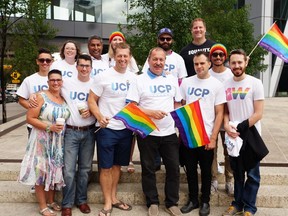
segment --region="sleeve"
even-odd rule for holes
[[[174,101],[179,102],[181,102],[182,98],[182,96],[180,92],[180,88],[178,84],[178,80],[174,77],[171,77],[174,79],[172,79],[175,90],[175,92]]]
[[[141,77],[141,75],[134,81],[136,82],[131,83],[131,87],[130,85],[128,92],[127,93],[126,99],[127,103],[129,100],[129,102],[134,101],[137,103],[139,103],[140,99],[140,87],[138,83],[139,77]]]
[[[181,84],[180,87],[180,92],[183,99],[184,100],[186,100],[185,87],[186,89],[186,79],[184,79]]]
[[[264,88],[262,83],[261,80],[255,78],[254,85],[254,92],[253,94],[254,100],[264,100],[265,96],[264,95]]]
[[[17,93],[16,94],[21,97],[27,99],[28,99],[30,95],[29,88],[28,78],[29,77],[25,78],[17,91]]]
[[[215,105],[217,105],[221,104],[226,103],[226,96],[224,86],[221,82],[219,82],[219,86],[218,90],[216,94],[215,101]]]
[[[103,91],[103,86],[101,77],[102,77],[100,73],[99,75],[95,77],[92,85],[90,90],[96,95],[100,97],[102,95]]]
[[[178,78],[182,78],[187,77],[187,72],[184,60],[179,54],[178,60],[178,64],[179,68]]]

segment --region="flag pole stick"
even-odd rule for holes
[[[275,21],[271,26],[268,31],[264,34],[258,42],[254,47],[248,56],[249,58],[250,56],[254,51],[257,47],[261,41],[272,28],[277,21]]]
[[[169,113],[177,110],[181,108],[182,108],[188,104],[184,104],[186,105],[183,105],[169,112]],[[200,101],[201,99],[202,98],[198,98],[198,99],[192,102],[191,103],[193,103],[197,101]],[[189,103],[189,104],[190,104],[190,103]]]

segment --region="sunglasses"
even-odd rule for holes
[[[220,58],[225,57],[225,54],[223,53],[218,53],[214,52],[213,54],[212,52],[212,55],[215,59],[218,55]]]
[[[45,63],[44,62],[48,63],[48,64],[52,62],[52,59],[45,58],[41,58],[37,60],[41,63]]]
[[[55,83],[56,81],[58,83],[62,81],[62,79],[49,79],[49,82]]]
[[[166,40],[168,42],[169,42],[173,39],[170,37],[161,37],[158,39],[162,42],[164,42]]]

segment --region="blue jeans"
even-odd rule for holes
[[[68,128],[66,128],[64,139],[64,166],[63,170],[64,180],[66,185],[63,189],[63,195],[62,206],[66,208],[72,208],[74,203],[77,205],[87,203],[87,198],[88,176],[92,166],[93,155],[95,144],[94,134],[95,128],[83,131],[79,130],[75,130]],[[76,168],[78,164],[78,172],[76,178]]]
[[[256,203],[256,199],[258,191],[260,184],[260,176],[259,163],[252,169],[246,172],[247,174],[247,178],[245,182],[245,171],[240,172],[237,168],[237,162],[234,160],[230,160],[231,166],[233,170],[234,182],[234,197],[235,201],[231,202],[233,203],[231,204],[239,210],[242,210],[252,212],[250,213],[255,214],[257,210]]]

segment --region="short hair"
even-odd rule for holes
[[[247,61],[247,56],[246,52],[242,49],[235,49],[231,51],[229,55],[229,62],[231,57],[231,56],[235,54],[242,55],[244,56],[244,60]]]
[[[119,42],[121,43],[117,43],[115,46],[115,50],[113,50],[114,57],[116,54],[117,49],[129,49],[129,52],[132,57],[132,55],[130,45],[125,42]]]
[[[208,53],[204,51],[199,51],[195,53],[193,57],[193,59],[196,57],[198,57],[202,55],[204,55],[207,59],[208,62],[210,62],[209,53]]]
[[[192,20],[190,25],[190,29],[192,29],[195,22],[199,21],[203,22],[204,27],[206,28],[206,23],[204,19],[200,18],[196,18]]]
[[[62,72],[61,71],[56,69],[52,69],[52,70],[48,72],[48,78],[53,74],[57,74],[61,76],[62,78]]]
[[[67,43],[73,43],[75,45],[76,49],[76,54],[75,59],[76,61],[78,57],[80,54],[80,50],[76,42],[71,40],[66,40],[68,41],[65,41],[61,48],[60,53],[60,55],[61,59],[65,59],[65,57],[64,53],[65,47]]]
[[[151,56],[153,51],[162,51],[165,55],[165,60],[166,58],[166,53],[163,48],[159,47],[153,47],[155,48],[151,48],[148,55],[148,59],[150,59]]]
[[[92,67],[92,59],[90,55],[84,54],[80,54],[77,60],[77,66],[78,64],[80,59],[87,60],[85,61],[90,61]]]
[[[91,42],[91,41],[95,39],[95,40],[99,40],[101,43],[102,45],[103,43],[103,41],[101,37],[97,35],[93,35],[89,37],[88,40],[88,46]]]
[[[38,51],[38,56],[43,53],[51,55],[52,58],[52,56],[51,51],[49,49],[45,48],[39,48]]]

